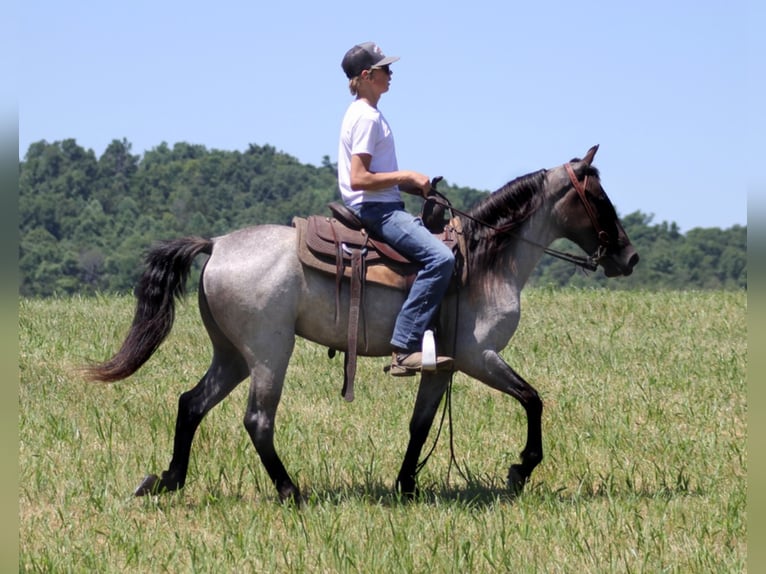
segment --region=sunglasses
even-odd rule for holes
[[[380,70],[384,72],[388,75],[392,75],[391,74],[390,66],[388,64],[380,67],[373,67],[372,70]]]

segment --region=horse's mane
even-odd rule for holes
[[[466,242],[469,274],[471,275],[493,266],[498,256],[515,238],[512,232],[528,219],[544,202],[543,191],[546,170],[543,169],[512,180],[475,206],[468,213],[469,217],[463,217],[462,224]]]
[[[541,170],[516,178],[488,196],[469,211],[468,217],[462,216],[462,224],[466,243],[468,276],[479,274],[495,266],[499,257],[517,237],[513,232],[518,228],[538,210],[545,200],[544,187],[547,170]],[[599,172],[593,165],[578,167],[581,177],[590,176],[598,180]],[[583,161],[578,158],[572,158],[571,163],[576,164]]]

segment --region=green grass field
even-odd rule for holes
[[[746,292],[679,292],[659,293],[531,290],[524,293],[522,324],[503,356],[540,392],[545,405],[543,424],[545,456],[524,493],[514,500],[503,487],[508,469],[525,443],[524,410],[514,401],[462,375],[456,375],[452,397],[455,457],[467,480],[451,464],[447,429],[420,477],[421,499],[408,504],[392,491],[406,443],[417,380],[388,378],[382,372],[385,359],[360,359],[355,403],[341,400],[342,359],[328,360],[325,349],[302,341],[297,345],[277,420],[276,448],[309,501],[302,511],[280,503],[242,425],[248,384],[243,384],[203,422],[195,440],[188,482],[183,492],[137,499],[130,494],[147,473],[164,470],[170,460],[178,394],[194,385],[208,366],[210,348],[192,295],[180,306],[173,334],[135,377],[113,385],[86,383],[76,373],[86,359],[105,359],[117,349],[132,319],[133,301],[129,296],[20,301],[19,482],[20,572],[457,572],[742,572],[746,570]]]

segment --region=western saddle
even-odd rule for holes
[[[385,242],[376,240],[369,236],[358,217],[342,203],[334,202],[328,205],[332,216],[313,215],[306,218],[295,217],[292,224],[297,230],[299,258],[303,264],[335,276],[335,322],[339,320],[340,297],[344,284],[350,284],[350,300],[346,350],[344,360],[344,381],[341,395],[349,402],[354,399],[354,384],[357,354],[359,350],[358,332],[360,313],[363,308],[364,284],[369,281],[407,292],[411,285],[420,266],[397,252]],[[446,220],[444,206],[429,199],[425,202],[422,217],[427,228],[454,251],[462,252],[462,238],[459,219]],[[367,337],[365,324],[364,345],[360,350],[366,350]],[[329,350],[330,357],[334,356],[335,349]]]

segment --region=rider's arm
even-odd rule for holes
[[[350,181],[352,189],[356,190],[377,191],[396,186],[403,192],[418,195],[425,196],[430,189],[431,185],[430,179],[424,174],[408,170],[399,170],[391,172],[371,172],[370,165],[372,158],[371,154],[353,154],[351,158]]]

